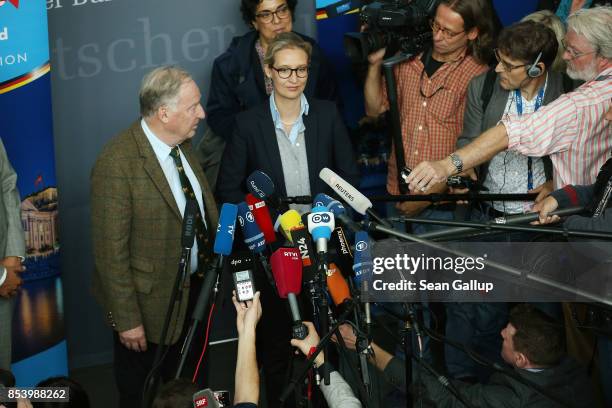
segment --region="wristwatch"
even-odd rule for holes
[[[449,157],[450,157],[452,164],[456,167],[457,171],[457,173],[461,173],[463,170],[463,162],[459,156],[455,153],[451,153]]]

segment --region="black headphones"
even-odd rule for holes
[[[535,78],[541,75],[542,75],[543,71],[537,64],[539,63],[542,56],[542,52],[540,52],[535,60],[532,64],[526,66],[527,74],[530,78]]]

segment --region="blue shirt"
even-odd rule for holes
[[[276,129],[280,131],[287,136],[291,143],[295,144],[299,133],[304,132],[305,130],[305,126],[303,122],[303,115],[308,115],[309,105],[305,96],[302,92],[300,99],[300,105],[301,103],[300,113],[296,121],[293,125],[288,135],[286,134],[278,109],[277,109],[274,97],[275,93],[273,91],[270,97],[270,108],[272,116],[273,121]]]

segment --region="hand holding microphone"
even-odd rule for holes
[[[291,345],[297,348],[307,357],[310,355],[311,350],[315,349],[318,345],[320,341],[319,336],[312,322],[305,321],[303,323],[307,330],[307,335],[302,339],[298,339],[294,338],[290,340]],[[322,350],[317,356],[314,361],[315,365],[319,367],[324,364],[325,360],[324,352]]]

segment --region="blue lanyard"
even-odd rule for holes
[[[523,106],[521,93],[519,89],[515,89],[515,97],[517,113],[520,116],[522,116],[523,110]],[[533,179],[532,158],[528,156],[528,190],[533,190]],[[546,86],[543,86],[539,91],[536,97],[535,106],[534,110],[537,111],[541,107],[543,102],[544,92]]]

